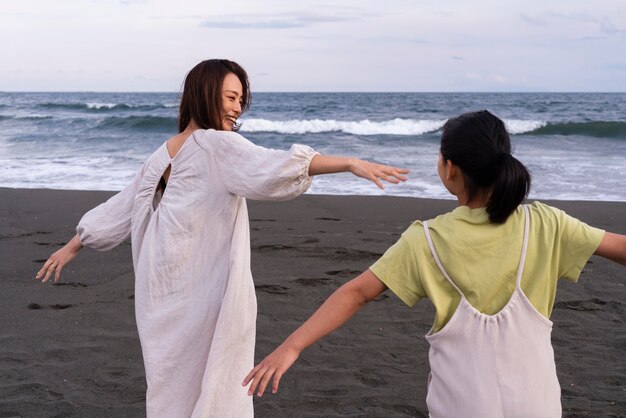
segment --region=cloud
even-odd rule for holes
[[[522,13],[520,16],[521,20],[531,25],[536,26],[546,26],[548,22],[545,18],[536,17],[532,17],[526,14]]]
[[[622,72],[626,72],[626,62],[618,62],[616,63],[610,63],[604,67],[607,69]]]
[[[581,37],[577,38],[577,40],[582,41],[591,41],[602,40],[606,39],[606,37],[594,36],[583,36],[585,37]]]
[[[209,19],[205,19],[199,24],[203,27],[209,28],[230,29],[255,29],[259,30],[268,29],[280,29],[299,28],[311,26],[320,23],[328,23],[343,22],[357,20],[357,17],[336,16],[312,14],[279,14],[277,15],[227,15]]]
[[[585,13],[569,13],[555,12],[547,12],[532,16],[524,13],[520,13],[520,19],[526,23],[535,26],[547,26],[555,20],[563,20],[587,23],[596,23],[600,20]]]
[[[586,13],[571,13],[553,12],[545,13],[547,17],[578,22],[591,23],[595,23],[599,20],[593,17]]]
[[[460,56],[452,56],[452,58],[453,60],[462,61],[464,60],[464,58]]]
[[[620,35],[626,35],[626,30],[621,30],[616,27],[609,18],[603,18],[601,22],[600,23],[600,30],[604,33],[611,36]]]

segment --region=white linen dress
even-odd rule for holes
[[[309,165],[316,152],[308,146],[293,145],[289,151],[279,151],[256,146],[237,133],[211,130],[196,130],[186,141],[175,156],[171,159],[165,143],[149,157],[130,185],[104,203],[86,213],[76,227],[82,245],[100,250],[108,250],[123,242],[130,234],[135,274],[135,312],[145,366],[147,384],[146,405],[148,417],[253,417],[253,403],[240,383],[253,366],[257,306],[250,266],[249,220],[245,198],[261,200],[287,200],[302,194],[310,187]],[[158,183],[169,165],[172,169],[163,197],[157,190]]]

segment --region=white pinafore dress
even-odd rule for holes
[[[524,240],[517,274],[515,291],[505,306],[497,314],[489,315],[480,312],[470,304],[444,268],[437,254],[426,221],[424,227],[427,242],[433,257],[445,278],[461,296],[461,301],[452,317],[441,331],[427,333],[426,338],[430,345],[429,358],[431,372],[428,385],[427,404],[431,417],[497,418],[512,417],[526,418],[561,417],[560,387],[556,373],[551,337],[552,323],[535,309],[521,289],[521,281],[528,243],[530,216],[528,208],[524,206],[525,217]]]

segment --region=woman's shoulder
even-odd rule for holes
[[[246,142],[250,142],[237,132],[211,129],[199,129],[194,131],[192,135],[197,141],[206,141],[210,142],[214,144],[219,141],[226,140],[224,141]]]
[[[238,149],[245,149],[246,147],[255,146],[252,143],[237,132],[209,129],[198,129],[192,134],[193,138],[198,145],[206,151],[210,152],[223,151],[227,150],[231,152]]]

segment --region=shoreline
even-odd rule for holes
[[[0,348],[0,412],[8,416],[135,417],[144,415],[145,378],[133,312],[133,271],[129,242],[103,254],[86,248],[65,270],[58,285],[40,285],[32,278],[44,259],[70,238],[81,215],[116,192],[0,188],[0,281],[2,332]],[[305,195],[288,202],[249,202],[253,274],[258,300],[256,360],[260,360],[273,349],[337,287],[371,265],[415,219],[427,219],[455,208],[456,201],[388,196]],[[254,400],[256,417],[364,415],[374,417],[426,416],[425,401],[428,345],[423,336],[431,326],[433,311],[427,301],[410,310],[389,291],[368,306],[340,330],[306,351],[283,379],[279,393]],[[552,319],[554,323],[553,342],[565,416],[624,416],[626,380],[621,332],[624,323],[625,275],[624,268],[594,256],[585,268],[578,284],[560,281]],[[626,202],[572,201],[541,200],[597,227],[626,234]]]
[[[427,201],[450,201],[454,202],[455,198],[431,197],[425,197],[401,195],[357,194],[339,194],[309,193],[307,192],[301,196],[312,196],[325,198],[340,197],[338,198],[351,197],[371,198],[394,199],[413,199]],[[34,188],[22,187],[8,187],[0,186],[0,192],[13,190],[14,191],[56,192],[99,193],[112,196],[122,190],[98,190],[82,189],[50,188],[32,187]],[[601,204],[605,203],[612,204],[626,204],[626,200],[609,200],[605,199],[601,200],[571,199],[539,198],[527,198],[524,203],[530,203],[534,201],[539,201],[557,207],[561,203],[566,205],[573,204],[577,204],[596,203]]]

